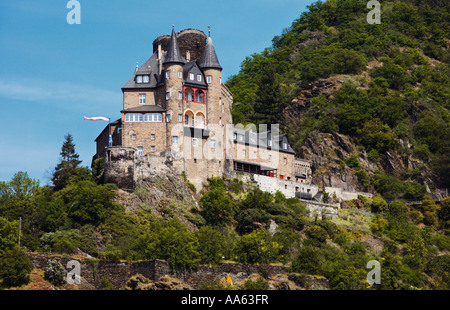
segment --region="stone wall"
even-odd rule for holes
[[[94,259],[66,257],[57,256],[51,257],[45,254],[33,253],[29,253],[28,255],[34,266],[40,269],[45,269],[49,260],[54,260],[59,261],[65,268],[69,261],[74,259],[79,261],[81,265],[81,272],[82,284],[85,283],[85,287],[93,287],[98,288],[102,279],[105,278],[111,282],[117,289],[125,287],[129,279],[134,275],[139,274],[147,278],[151,281],[158,281],[163,277],[169,275],[183,282],[194,289],[198,289],[201,284],[205,282],[218,281],[225,274],[229,275],[234,283],[238,283],[244,280],[254,273],[262,274],[266,277],[270,277],[280,274],[286,274],[290,272],[286,267],[269,265],[246,265],[235,263],[223,263],[216,267],[202,266],[196,269],[181,267],[176,268],[172,270],[167,262],[159,260],[132,262],[121,262],[103,261]]]

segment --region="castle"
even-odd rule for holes
[[[279,133],[276,125],[260,126],[259,130],[233,124],[231,111],[233,99],[232,94],[222,82],[221,74],[222,70],[210,35],[196,29],[188,29],[175,33],[173,27],[171,35],[160,36],[153,41],[153,54],[141,67],[137,66],[131,79],[122,87],[123,97],[123,108],[121,112],[121,118],[109,124],[96,139],[97,149],[94,159],[104,158],[104,182],[113,183],[124,189],[133,190],[138,182],[153,174],[163,173],[168,170],[178,174],[184,173],[190,182],[200,190],[208,177],[224,176],[249,178],[258,183],[261,189],[273,192],[279,190],[289,197],[299,193],[305,197],[311,197],[318,192],[318,187],[310,184],[311,168],[309,162],[296,158],[286,136]]]

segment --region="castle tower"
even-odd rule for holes
[[[161,94],[161,97],[165,98],[166,118],[166,139],[167,151],[172,152],[175,159],[181,158],[183,135],[183,126],[180,121],[183,117],[182,93],[183,89],[183,68],[185,64],[185,61],[181,55],[174,29],[172,27],[172,32],[163,63],[163,68],[162,77],[165,82],[165,94]],[[181,166],[177,168],[181,169]]]
[[[215,175],[220,175],[224,172],[225,162],[227,154],[226,149],[226,145],[231,145],[230,140],[227,144],[226,137],[227,139],[226,125],[232,124],[231,109],[231,102],[226,93],[226,87],[222,84],[221,75],[222,68],[217,57],[210,34],[209,34],[203,54],[199,65],[205,76],[208,85],[207,98],[207,120],[212,133],[209,138],[211,146],[208,149],[208,155],[210,159],[208,162],[208,173],[210,176]]]

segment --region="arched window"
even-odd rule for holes
[[[185,126],[194,127],[194,116],[193,112],[188,110],[188,111],[185,112],[185,123],[184,121]]]
[[[185,91],[185,100],[188,101],[194,101],[194,91],[192,89],[188,88],[186,88]]]
[[[198,112],[195,117],[195,127],[198,128],[204,128],[205,126],[205,117],[203,113],[199,112]]]
[[[185,87],[184,90],[184,100],[187,101],[195,102],[200,103],[205,103],[205,91],[202,89],[193,88],[189,87]]]

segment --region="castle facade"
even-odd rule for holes
[[[160,36],[153,41],[153,54],[141,67],[137,66],[131,78],[122,88],[123,96],[123,107],[121,111],[121,118],[109,124],[96,139],[97,149],[94,159],[105,158],[105,182],[117,183],[120,187],[132,190],[138,181],[153,173],[161,173],[162,166],[169,167],[172,172],[185,174],[188,180],[200,190],[207,178],[218,176],[254,175],[265,184],[275,184],[278,189],[287,190],[289,185],[289,193],[302,192],[317,192],[310,183],[311,169],[309,162],[297,159],[285,135],[279,133],[275,124],[270,124],[257,128],[250,128],[233,124],[231,109],[233,100],[232,94],[222,82],[221,67],[210,35],[194,29],[187,29],[176,33],[173,28],[171,35]]]

